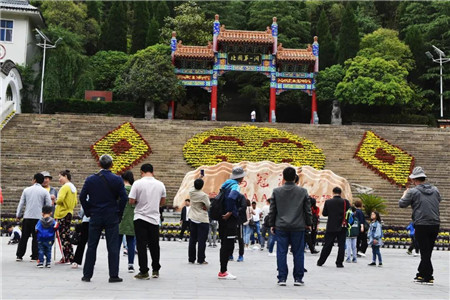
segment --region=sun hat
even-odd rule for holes
[[[230,176],[230,179],[237,179],[245,177],[246,174],[243,168],[241,167],[234,167]]]
[[[42,171],[41,174],[45,177],[43,178],[47,177],[51,179],[52,179],[52,177],[48,171]]]
[[[422,167],[418,166],[420,167],[415,167],[412,172],[410,176],[408,177],[412,179],[419,178],[425,178],[427,177],[422,168]]]

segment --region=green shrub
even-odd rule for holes
[[[120,115],[142,116],[143,114],[142,108],[136,102],[118,101],[107,102],[101,101],[91,101],[76,99],[46,99],[44,104],[44,112],[50,114],[58,112],[77,113],[90,113],[97,114]]]
[[[365,123],[376,123],[399,124],[419,124],[423,125],[436,126],[436,121],[434,117],[430,115],[401,114],[382,114],[360,113],[354,113],[350,118],[352,122]]]
[[[365,214],[365,215],[370,217],[371,212],[373,211],[377,211],[381,214],[386,214],[387,212],[387,207],[385,203],[386,202],[382,197],[371,194],[359,194],[357,197],[362,201],[363,205],[363,210]]]

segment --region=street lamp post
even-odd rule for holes
[[[38,41],[42,39],[44,43],[40,42],[36,45],[42,48],[43,48],[43,60],[41,78],[40,103],[39,101],[39,113],[40,115],[43,111],[43,95],[44,79],[45,69],[46,53],[46,49],[49,48],[56,48],[57,43],[61,40],[62,40],[62,38],[58,38],[58,40],[52,46],[51,42],[46,35],[36,28],[35,31],[37,32],[36,37]]]
[[[428,51],[425,53],[427,57],[431,59],[433,62],[441,64],[440,65],[440,117],[443,118],[443,73],[442,75],[443,69],[442,64],[450,61],[450,58],[446,58],[444,52],[438,48],[433,45],[432,46],[435,52],[439,55],[439,59],[434,59],[433,55]]]

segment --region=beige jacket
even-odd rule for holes
[[[208,195],[201,190],[197,190],[194,188],[190,188],[189,195],[191,203],[191,207],[188,214],[189,219],[195,222],[205,223],[209,223],[208,211],[210,207],[210,201]]]

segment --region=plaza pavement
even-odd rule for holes
[[[127,257],[121,256],[121,271],[120,276],[125,280],[121,283],[108,283],[108,277],[105,240],[100,241],[94,276],[90,283],[81,282],[82,269],[72,269],[67,265],[54,265],[49,269],[38,269],[35,264],[25,260],[21,262],[15,262],[16,245],[7,245],[8,237],[1,237],[1,299],[133,299],[146,298],[169,299],[222,299],[226,298],[245,299],[431,299],[449,299],[449,251],[433,251],[433,258],[435,282],[434,286],[419,285],[412,282],[419,262],[419,257],[408,256],[405,249],[381,249],[384,267],[369,267],[370,258],[359,258],[358,263],[344,263],[345,268],[339,269],[335,268],[336,247],[323,267],[316,266],[318,255],[305,254],[305,266],[308,271],[304,276],[305,286],[294,287],[292,277],[288,278],[287,287],[276,286],[276,257],[268,257],[266,251],[253,250],[246,251],[244,263],[229,262],[229,270],[238,277],[235,281],[217,280],[219,268],[219,247],[206,249],[208,265],[191,265],[187,263],[187,242],[161,242],[161,263],[160,278],[140,281],[133,279],[134,274],[126,273]],[[24,258],[29,258],[31,243],[30,239]],[[292,256],[288,255],[288,264],[292,273]],[[138,269],[137,255],[134,268]],[[57,252],[57,260],[62,256]]]

